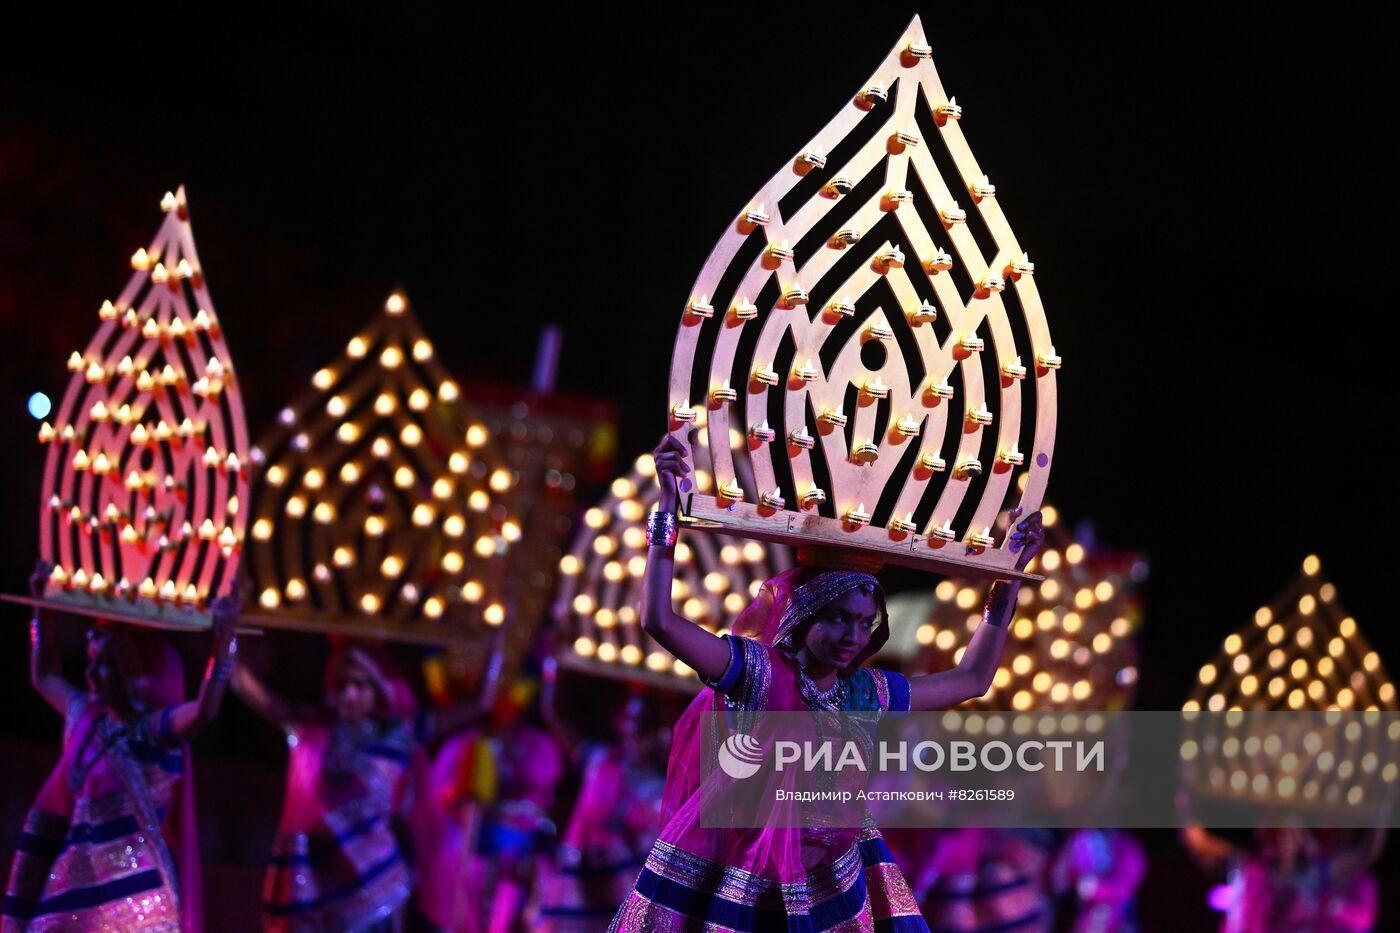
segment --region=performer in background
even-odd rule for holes
[[[239,598],[223,596],[212,605],[214,646],[196,698],[186,701],[182,661],[172,643],[160,632],[99,622],[87,632],[86,689],[76,688],[63,677],[50,622],[37,608],[31,627],[31,680],[37,692],[65,718],[62,754],[26,818],[11,869],[0,928],[7,933],[62,930],[149,931],[196,933],[202,929],[199,850],[187,740],[217,714],[233,662]],[[40,564],[29,584],[36,598],[42,594],[49,568]]]
[[[1386,832],[1383,828],[1345,830],[1290,827],[1255,829],[1252,846],[1238,846],[1192,822],[1180,831],[1182,842],[1193,859],[1206,872],[1226,880],[1211,892],[1210,905],[1224,914],[1220,933],[1270,933],[1285,930],[1313,933],[1365,933],[1374,929],[1378,905],[1377,882],[1369,870],[1383,848]]]
[[[418,711],[410,689],[379,645],[344,644],[334,647],[325,669],[327,702],[320,710],[298,710],[268,688],[242,664],[234,672],[234,689],[253,710],[285,731],[289,747],[288,775],[282,813],[264,891],[264,928],[275,933],[384,933],[403,929],[412,876],[393,826],[409,787],[408,775],[422,747],[484,718],[495,686],[485,687],[477,699],[434,711]],[[491,677],[498,676],[503,629],[493,631]]]
[[[416,900],[422,929],[447,933],[480,933],[486,929],[489,898],[483,876],[486,869],[475,852],[486,800],[495,799],[495,772],[488,722],[484,719],[444,739],[427,767],[418,769],[410,820],[418,879]],[[462,676],[450,685],[444,679],[434,697],[440,705],[451,705],[470,695],[485,709],[495,707],[503,657],[497,650],[491,653],[474,680]]]
[[[1056,843],[1055,834],[1049,830],[963,827],[927,831],[927,848],[905,863],[916,867],[910,872],[912,891],[931,927],[949,933],[979,933],[1004,930],[1019,933],[1048,933],[1055,928],[1054,906],[1048,893],[1049,867]]]
[[[552,856],[558,830],[551,816],[557,786],[564,777],[564,760],[552,735],[547,731],[539,705],[538,685],[532,678],[520,677],[496,704],[486,741],[488,777],[476,781],[486,792],[476,851],[482,890],[489,893],[489,905],[481,905],[489,933],[505,933],[532,928],[526,921],[533,913],[537,882]]]
[[[912,888],[931,927],[949,933],[988,933],[993,930],[1038,933],[1061,930],[1071,933],[1134,933],[1136,929],[1136,891],[1146,871],[1146,859],[1134,836],[1123,830],[1080,829],[1062,833],[1045,829],[967,828],[930,831],[927,847],[909,861],[916,867],[910,874]]]
[[[665,782],[663,736],[648,716],[648,707],[640,693],[633,692],[614,712],[612,741],[586,741],[559,715],[557,695],[557,664],[551,656],[544,661],[541,711],[570,763],[582,773],[580,788],[569,822],[551,867],[541,882],[539,929],[562,933],[602,933],[626,898],[660,828],[660,811]]]
[[[1019,583],[1001,581],[992,586],[984,617],[957,667],[908,680],[897,673],[860,667],[888,638],[883,588],[869,572],[800,566],[766,581],[753,603],[736,620],[733,634],[721,638],[672,611],[678,484],[692,473],[683,444],[668,435],[654,453],[660,489],[659,510],[650,517],[643,626],[654,639],[697,672],[710,689],[700,692],[676,728],[663,805],[663,828],[629,897],[613,921],[614,931],[673,929],[707,921],[731,930],[869,928],[881,923],[903,930],[927,929],[906,882],[869,815],[859,830],[833,825],[809,828],[714,829],[703,826],[702,807],[734,786],[720,770],[705,774],[707,711],[811,711],[872,712],[943,709],[985,693],[997,669]],[[1044,535],[1036,512],[1012,528],[1011,546],[1019,552],[1018,570],[1038,552]]]
[[[1135,933],[1139,929],[1136,905],[1137,891],[1147,872],[1147,861],[1141,845],[1130,831],[1112,828],[1074,829],[1063,842],[1052,866],[1050,876],[1051,889],[1061,903],[1062,916],[1068,915],[1068,929],[1073,933]]]
[[[416,900],[420,917],[418,928],[434,933],[480,933],[486,929],[488,895],[483,883],[483,867],[475,852],[484,801],[495,793],[487,784],[495,780],[485,729],[474,725],[445,740],[426,768],[418,769],[419,778],[410,815],[418,880]]]

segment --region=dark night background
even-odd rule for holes
[[[647,450],[664,427],[664,389],[678,313],[712,244],[746,199],[850,98],[917,10],[876,6],[838,14],[764,6],[728,13],[651,8],[671,21],[521,7],[454,19],[409,12],[372,18],[347,12],[234,24],[147,23],[139,34],[78,38],[51,25],[11,28],[0,49],[0,430],[9,441],[0,468],[0,591],[20,592],[34,557],[42,457],[24,401],[35,390],[62,397],[66,356],[91,336],[99,303],[127,281],[127,257],[156,231],[160,194],[184,182],[201,257],[243,384],[254,438],[375,310],[391,287],[403,285],[447,366],[462,379],[525,383],[541,325],[558,321],[566,330],[559,388],[621,402],[621,455]],[[1104,542],[1149,554],[1140,707],[1178,709],[1200,664],[1314,553],[1393,674],[1400,668],[1389,566],[1393,496],[1386,427],[1393,346],[1379,322],[1394,309],[1386,284],[1397,200],[1395,139],[1385,133],[1396,86],[1381,24],[1247,19],[1218,11],[1094,16],[1073,8],[964,9],[949,20],[929,5],[919,8],[943,83],[964,108],[963,128],[1035,269],[1056,345],[1065,358],[1051,499],[1070,520],[1093,519]],[[231,917],[256,907],[260,854],[281,794],[278,739],[231,699],[220,722],[196,743],[202,807],[254,830],[206,829],[211,877],[225,879]],[[0,669],[5,847],[54,757],[59,723],[27,686],[27,611],[0,608]],[[1164,832],[1145,834],[1154,864],[1141,896],[1145,929],[1211,929],[1204,882]],[[1380,865],[1384,891],[1400,875],[1393,852]],[[1400,913],[1390,890],[1381,925]]]

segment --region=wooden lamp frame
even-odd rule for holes
[[[888,562],[933,569],[964,577],[1024,577],[997,526],[1019,471],[1028,479],[1017,503],[1028,513],[1038,507],[1047,483],[1055,431],[1055,373],[1061,362],[1050,337],[1030,262],[1002,213],[996,190],[980,169],[961,131],[962,108],[944,91],[917,16],[895,48],[843,110],[757,192],[714,246],[682,311],[669,381],[669,429],[683,442],[694,427],[707,432],[717,488],[688,496],[684,510],[692,524],[788,544],[829,544],[876,553]],[[897,348],[872,368],[861,360],[870,341]],[[941,144],[956,173],[945,179],[931,151]],[[986,256],[969,225],[979,223],[996,249]]]
[[[233,587],[241,558],[249,498],[248,439],[240,387],[194,243],[185,189],[166,193],[160,205],[166,216],[151,244],[131,256],[132,275],[118,298],[101,304],[98,329],[85,350],[69,357],[70,381],[54,423],[41,426],[40,439],[48,448],[40,510],[40,556],[54,567],[41,599],[4,596],[11,601],[160,628],[198,630],[210,627],[209,602]]]

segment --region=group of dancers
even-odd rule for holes
[[[187,743],[217,714],[227,688],[287,737],[288,759],[283,804],[263,886],[263,929],[270,931],[375,933],[410,929],[494,933],[527,929],[605,929],[656,835],[665,761],[662,744],[639,694],[617,708],[610,742],[579,736],[556,709],[557,665],[543,664],[543,687],[531,708],[499,696],[504,630],[494,630],[483,677],[471,699],[429,710],[420,708],[408,683],[379,644],[337,643],[325,665],[325,703],[301,707],[271,690],[237,655],[238,598],[223,597],[212,606],[213,648],[195,699],[186,700],[182,658],[168,637],[154,630],[98,622],[88,632],[84,687],[64,680],[48,613],[37,610],[30,629],[33,685],[64,718],[63,753],[31,809],[16,845],[0,930],[197,931],[203,929],[200,857]],[[580,792],[563,836],[558,838],[551,816],[556,788],[571,765],[581,773]],[[32,577],[37,590],[48,574],[42,566]]]
[[[667,436],[654,453],[661,498],[649,520],[642,625],[655,641],[697,672],[704,685],[671,730],[657,728],[655,698],[633,691],[613,709],[607,741],[583,737],[558,707],[556,665],[545,657],[539,692],[527,702],[502,702],[502,636],[496,629],[481,679],[468,699],[430,709],[422,707],[381,646],[337,644],[325,668],[325,703],[303,709],[274,693],[237,654],[238,597],[223,597],[212,606],[212,650],[194,699],[187,695],[179,653],[159,632],[99,622],[88,633],[85,687],[65,682],[45,612],[31,624],[34,687],[64,718],[62,754],[28,814],[10,873],[0,930],[198,931],[204,928],[188,742],[218,712],[227,689],[286,735],[289,751],[284,801],[263,890],[263,927],[269,931],[374,933],[415,929],[492,933],[529,929],[564,931],[800,930],[1125,931],[1137,928],[1132,902],[1146,862],[1132,835],[1116,831],[900,830],[887,840],[871,819],[723,828],[708,825],[705,808],[733,791],[733,777],[703,766],[712,753],[714,716],[779,711],[882,713],[946,709],[986,692],[999,666],[1020,583],[1000,580],[991,587],[980,624],[954,668],[917,677],[865,666],[889,638],[884,588],[855,555],[812,549],[799,554],[799,566],[767,580],[722,637],[672,611],[678,489],[692,473],[684,446]],[[1038,514],[1012,514],[1008,534],[1022,570],[1045,541]],[[576,802],[561,834],[553,820],[556,789],[570,769],[581,777]],[[1375,919],[1371,911],[1336,911],[1307,930],[1365,930]],[[1233,930],[1270,930],[1272,905],[1234,922]],[[1364,876],[1364,864],[1347,880],[1330,874],[1314,881],[1334,892]],[[1216,849],[1209,853],[1238,871],[1260,861]],[[1308,858],[1300,841],[1289,864]],[[1261,884],[1282,884],[1266,870]]]

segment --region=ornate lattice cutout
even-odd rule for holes
[[[1017,471],[1029,478],[1019,502],[1029,512],[1040,503],[1048,477],[1055,426],[1055,371],[1060,366],[1034,283],[1034,268],[1002,215],[997,191],[979,168],[961,132],[962,108],[944,92],[917,16],[895,49],[850,103],[756,194],[717,243],[692,290],[681,318],[670,379],[670,428],[683,437],[697,424],[709,433],[717,489],[690,497],[690,518],[724,525],[742,535],[784,541],[821,540],[879,552],[889,561],[942,568],[962,576],[1010,575],[1016,558],[992,532]]]
[[[1133,568],[1146,568],[1139,559],[1117,560],[1110,568],[1090,559],[1085,543],[1073,540],[1052,507],[1043,508],[1047,542],[1029,568],[1045,577],[1041,582],[1022,584],[1003,661],[986,696],[965,702],[959,709],[1068,712],[1120,710],[1129,707],[1137,679],[1137,649],[1133,634],[1141,618],[1133,581]],[[916,666],[923,672],[949,669],[961,656],[981,618],[988,588],[944,580],[937,586],[927,619],[916,631],[922,650]]]
[[[1316,717],[1261,722],[1261,718],[1188,716],[1181,751],[1184,782],[1196,796],[1277,806],[1330,809],[1366,807],[1393,793],[1400,770],[1400,721],[1377,714],[1397,711],[1395,689],[1381,661],[1338,600],[1335,586],[1323,576],[1319,559],[1312,554],[1305,559],[1299,577],[1270,605],[1258,608],[1251,623],[1227,637],[1220,651],[1200,671],[1184,712],[1316,712]],[[1329,714],[1361,712],[1362,716],[1328,718]]]
[[[43,599],[72,611],[170,627],[207,627],[209,601],[230,588],[241,558],[248,499],[248,443],[242,403],[234,370],[194,243],[183,186],[160,201],[166,217],[150,246],[131,256],[132,276],[118,298],[102,302],[99,328],[86,349],[69,357],[71,378],[55,421],[41,426],[40,440],[48,446],[40,519],[40,553],[54,566]]]
[[[561,662],[605,676],[640,679],[679,689],[694,689],[694,672],[647,637],[639,625],[643,577],[647,556],[645,525],[647,514],[655,509],[658,496],[653,462],[650,454],[639,457],[632,472],[614,480],[605,501],[585,513],[584,522],[569,554],[562,557],[556,617],[565,636]],[[791,565],[785,548],[721,535],[682,535],[676,549],[676,574],[672,594],[680,614],[720,635],[728,631],[728,623],[744,609],[763,581]],[[695,479],[701,489],[711,488],[713,479],[703,462],[697,464]]]
[[[516,480],[502,463],[489,430],[463,406],[460,388],[445,369],[402,295],[395,293],[368,327],[349,341],[344,357],[314,374],[310,392],[284,411],[257,449],[265,464],[255,490],[250,563],[260,620],[270,625],[441,643],[469,638],[475,624],[502,625],[509,613],[502,582],[507,550],[522,534],[510,504]]]

